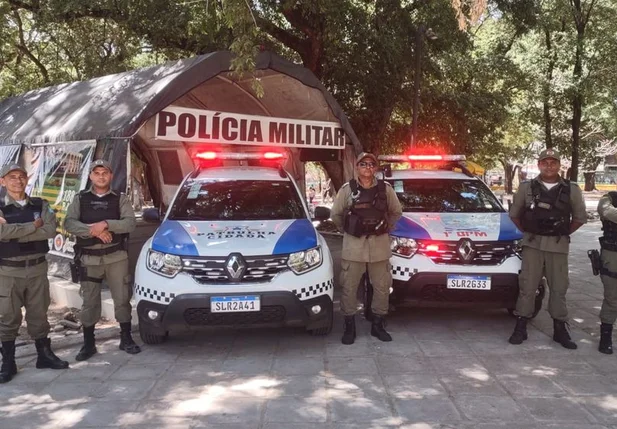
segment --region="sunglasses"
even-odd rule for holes
[[[357,164],[361,167],[366,168],[373,168],[377,165],[375,163],[371,162],[360,162]]]

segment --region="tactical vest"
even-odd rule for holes
[[[377,182],[377,186],[366,189],[358,185],[355,179],[349,182],[352,198],[352,204],[348,212],[345,217],[344,231],[354,236],[359,237],[370,235],[379,235],[387,232],[387,226],[386,217],[387,207],[386,184],[381,180]]]
[[[35,212],[41,217],[43,206],[43,200],[40,198],[30,198],[30,202],[23,207],[18,207],[14,205],[5,205],[4,202],[0,202],[0,208],[7,223],[11,224],[27,223],[35,221]],[[12,257],[46,253],[49,251],[48,241],[44,240],[21,243],[17,239],[13,239],[0,244],[0,258],[8,258]]]
[[[603,236],[600,238],[601,248],[613,251],[617,251],[617,223],[610,221],[606,219],[602,219],[602,224]],[[617,208],[617,192],[611,190],[608,194],[611,200],[612,205]]]
[[[106,220],[117,220],[121,218],[120,209],[120,196],[116,193],[110,193],[102,197],[99,197],[87,190],[80,192],[80,222],[87,224],[92,224]],[[78,247],[82,248],[104,243],[98,237],[92,237],[87,239],[76,237],[76,243]],[[129,234],[113,234],[112,244],[122,243]]]
[[[571,192],[570,181],[565,180],[547,191],[536,178],[531,182],[532,200],[531,205],[526,207],[522,217],[522,224],[524,231],[537,235],[546,236],[565,236],[570,234],[571,212],[570,194]]]

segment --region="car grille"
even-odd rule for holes
[[[262,306],[260,311],[250,312],[216,313],[211,313],[209,308],[190,308],[184,311],[184,318],[187,324],[191,326],[210,326],[214,325],[227,326],[250,325],[254,324],[277,323],[285,321],[286,311],[283,306],[275,305],[277,306]]]
[[[415,298],[422,300],[437,302],[454,302],[461,303],[484,302],[497,302],[501,301],[515,303],[518,295],[518,289],[509,287],[504,285],[492,285],[491,290],[487,291],[448,289],[445,285],[439,284],[427,284],[416,294]]]
[[[472,259],[468,261],[464,260],[459,254],[457,250],[460,242],[452,241],[425,241],[419,240],[418,254],[424,255],[430,258],[435,264],[462,265],[478,265],[483,266],[498,265],[504,262],[505,259],[515,254],[513,243],[508,241],[488,242],[472,242],[475,252]],[[438,245],[439,251],[430,251],[426,248],[430,245]]]
[[[279,273],[287,270],[287,255],[278,255],[276,256],[256,256],[244,257],[247,267],[242,278],[238,280],[234,280],[229,277],[225,267],[226,259],[222,258],[183,258],[183,271],[188,273],[199,283],[206,284],[256,282],[269,282]]]

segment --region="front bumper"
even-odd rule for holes
[[[333,312],[333,303],[331,297],[327,294],[301,301],[293,292],[276,291],[253,293],[260,296],[261,310],[254,312],[210,313],[210,298],[221,294],[192,293],[178,295],[167,305],[141,299],[136,307],[140,325],[155,334],[162,335],[171,330],[183,330],[211,326],[269,326],[304,327],[308,330],[318,329],[330,325]],[[157,311],[160,315],[154,320],[148,318],[148,312],[152,310]],[[311,308],[316,305],[321,305],[321,311],[316,315],[312,313]]]
[[[394,299],[400,301],[427,302],[474,303],[489,303],[508,308],[514,308],[518,295],[518,274],[508,273],[493,274],[477,273],[477,275],[491,275],[491,290],[447,289],[447,273],[425,272],[413,274],[407,281],[393,279],[393,291]]]

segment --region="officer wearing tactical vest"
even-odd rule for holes
[[[567,328],[567,318],[566,293],[569,285],[568,272],[568,258],[570,235],[582,226],[587,220],[585,203],[580,189],[578,185],[560,177],[560,155],[555,149],[548,149],[541,152],[538,160],[539,176],[530,181],[521,183],[515,195],[510,212],[511,219],[524,234],[522,242],[522,268],[519,277],[519,294],[515,313],[517,317],[515,329],[508,341],[512,344],[520,344],[527,339],[526,325],[534,310],[535,294],[544,273],[548,283],[550,294],[548,310],[554,322],[554,341],[569,349],[576,349],[577,345],[572,341]]]
[[[28,333],[35,342],[38,357],[36,363],[36,368],[65,369],[69,367],[68,362],[60,360],[51,349],[48,335],[50,328],[47,317],[47,312],[50,302],[49,282],[47,276],[48,266],[45,255],[49,251],[48,239],[54,237],[56,232],[56,217],[46,201],[39,198],[31,198],[26,195],[27,175],[26,171],[18,165],[14,164],[2,168],[0,176],[7,192],[0,204],[0,339],[2,343],[2,364],[0,368],[0,383],[9,382],[17,372],[15,360],[15,341],[22,322],[22,306],[27,310],[25,315]]]
[[[101,284],[104,278],[109,286],[114,304],[115,319],[120,323],[121,333],[120,349],[130,354],[140,353],[141,349],[133,340],[131,333],[131,306],[130,301],[132,290],[129,272],[127,246],[128,234],[135,230],[136,224],[135,217],[130,201],[126,195],[111,190],[112,168],[108,161],[96,160],[91,165],[90,174],[91,188],[79,193],[68,207],[65,222],[65,229],[76,237],[76,262],[81,262],[79,273],[83,303],[81,314],[84,338],[84,344],[75,359],[82,362],[97,353],[94,334],[95,324],[99,321],[101,314]]]
[[[353,344],[356,336],[355,315],[357,308],[357,290],[363,274],[367,271],[374,290],[372,309],[374,316],[372,323],[371,334],[382,341],[392,340],[384,325],[389,305],[389,292],[392,282],[392,275],[389,260],[391,256],[390,238],[388,232],[392,230],[402,214],[402,209],[395,192],[389,184],[375,178],[375,170],[378,164],[376,156],[369,153],[361,153],[356,160],[356,178],[345,184],[336,195],[331,212],[332,221],[344,232],[343,240],[341,280],[343,291],[340,303],[345,325],[342,344]]]
[[[601,250],[599,271],[604,288],[604,297],[599,317],[601,322],[600,333],[599,352],[607,354],[612,354],[612,337],[613,325],[617,317],[617,192],[612,191],[602,197],[599,202],[597,209],[602,222],[603,236],[600,238]]]

